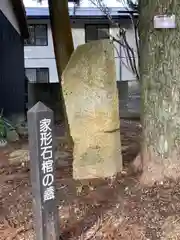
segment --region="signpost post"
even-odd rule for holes
[[[53,128],[54,122],[53,115],[53,111],[45,106],[43,103],[39,102],[28,111],[28,122],[29,144],[30,156],[31,178],[32,187],[33,203],[33,208],[35,224],[34,224],[36,236],[36,240],[59,240],[59,230],[58,232],[59,225],[58,210],[56,204],[55,174],[54,141],[54,135]]]

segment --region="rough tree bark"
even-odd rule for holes
[[[175,0],[141,0],[140,5],[140,52],[141,56],[140,65],[142,101],[142,125],[143,129],[141,154],[143,171],[141,181],[146,184],[150,184],[156,181],[162,181],[167,178],[177,179],[180,175],[180,90],[180,6],[179,1]],[[176,21],[177,25],[176,29],[165,29],[155,30],[153,27],[153,17],[157,14],[174,14],[176,15]]]
[[[74,51],[73,40],[72,36],[70,20],[68,8],[68,0],[48,0],[50,16],[50,18],[52,33],[54,49],[56,61],[57,70],[60,84],[60,92],[62,105],[66,131],[66,132],[67,141],[71,147],[72,143],[72,140],[70,136],[70,133],[68,124],[67,117],[64,100],[62,92],[61,80],[61,76],[70,58],[73,51]]]

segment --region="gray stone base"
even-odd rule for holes
[[[119,81],[118,80],[117,85],[119,96],[119,105],[120,117],[123,118],[139,118],[140,116],[140,89],[139,84],[137,81],[131,80],[129,81]]]

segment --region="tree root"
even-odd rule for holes
[[[138,174],[136,173],[141,173],[139,180],[142,185],[152,186],[156,183],[160,183],[161,184],[165,181],[170,179],[173,180],[177,180],[180,176],[180,162],[177,158],[177,153],[173,152],[170,158],[162,158],[158,156],[152,151],[151,152],[150,147],[147,152],[137,156],[131,165],[132,172]]]
[[[140,154],[139,153],[131,164],[130,167],[132,171],[132,172],[137,174],[138,173],[142,173],[143,168],[142,159]]]

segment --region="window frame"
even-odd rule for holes
[[[91,41],[94,41],[92,40],[88,41],[87,38],[87,33],[86,35],[87,31],[88,30],[86,30],[88,26],[96,26],[97,36],[98,34],[98,28],[99,30],[98,26],[103,26],[107,27],[109,33],[110,29],[110,25],[107,23],[88,23],[84,25],[85,35],[85,43],[87,43]],[[95,40],[109,39],[107,38],[102,38],[101,39],[97,39]]]
[[[34,41],[35,39],[34,44],[26,44],[26,40],[24,43],[25,48],[26,47],[30,46],[37,47],[42,46],[40,47],[48,46],[48,24],[45,23],[41,24],[35,24],[33,23],[31,24],[31,23],[27,25],[29,26],[33,26],[34,30]],[[46,37],[45,35],[46,40],[46,44],[42,45],[43,44],[36,44],[36,30],[34,29],[38,26],[45,26],[46,35],[45,33]],[[30,36],[30,33],[29,34]]]
[[[26,68],[25,69],[25,74],[28,80],[29,80],[29,79],[26,74],[26,69],[31,70],[35,70],[36,72],[36,81],[35,82],[29,81],[27,82],[34,84],[45,84],[50,83],[50,72],[48,67],[42,67],[36,68],[32,67],[28,67]],[[38,77],[37,79],[38,74],[38,70],[42,70],[43,69],[47,70],[47,75],[48,81],[46,82],[39,82],[37,81]]]

